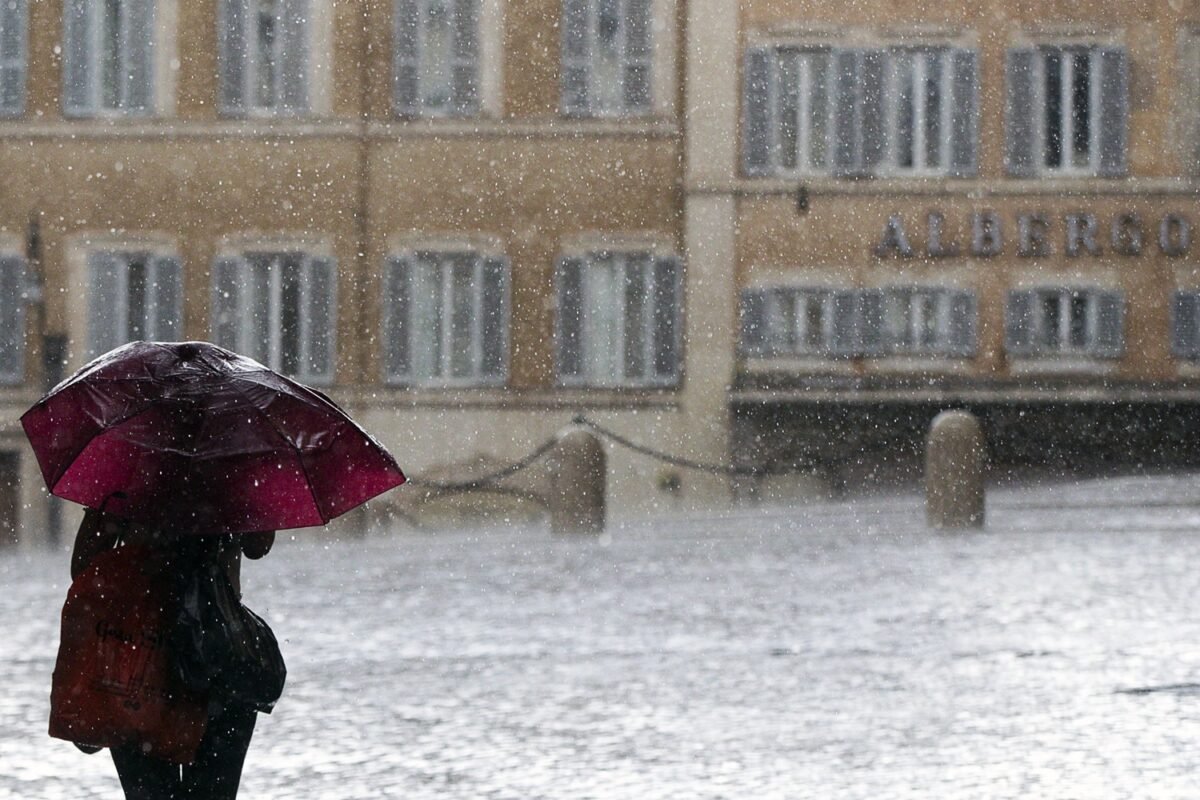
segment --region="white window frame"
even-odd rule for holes
[[[159,2],[150,3],[151,12],[150,29],[153,37],[150,43],[150,57],[148,62],[147,87],[148,106],[144,108],[128,106],[131,89],[129,62],[130,56],[128,43],[132,40],[128,30],[132,17],[125,9],[127,0],[123,0],[120,24],[122,29],[118,36],[119,85],[118,92],[120,96],[116,105],[106,105],[104,96],[105,26],[105,0],[86,0],[87,20],[88,54],[92,60],[87,64],[87,79],[88,107],[67,107],[66,112],[73,116],[118,118],[155,116],[162,102],[159,89],[160,53],[164,42],[160,24],[164,14]],[[64,91],[64,101],[68,95]]]
[[[417,27],[415,51],[410,58],[401,53],[394,39],[393,80],[393,107],[398,115],[438,118],[470,117],[480,113],[484,105],[483,68],[485,30],[484,15],[488,13],[490,4],[482,0],[410,0],[415,6]],[[449,72],[450,95],[438,104],[432,103],[428,94],[426,64],[424,57],[429,32],[430,6],[435,1],[449,6],[451,21],[450,59],[444,68]],[[463,2],[473,2],[475,6],[475,51],[473,57],[465,57],[458,52],[455,30],[457,16]],[[472,69],[474,94],[466,108],[458,108],[455,102],[455,70],[462,68]],[[400,79],[399,71],[405,66],[415,69],[415,104],[411,108],[400,105],[398,86]],[[401,7],[399,0],[393,2],[393,33],[398,34],[400,21]]]
[[[883,288],[883,309],[882,334],[887,352],[896,355],[940,355],[953,348],[953,326],[952,319],[954,290],[938,287],[915,287],[904,286]],[[896,302],[903,305],[904,331],[898,331],[888,326],[890,310]],[[934,320],[934,341],[926,343],[922,340],[925,329],[924,324],[931,314]],[[932,299],[932,309],[927,302]]]
[[[833,52],[827,48],[811,48],[783,45],[768,48],[773,76],[768,110],[771,132],[770,156],[772,173],[781,177],[829,176],[833,171],[832,137],[834,90],[834,73]],[[785,166],[781,142],[783,127],[782,113],[784,84],[783,75],[783,59],[795,56],[797,65],[797,124],[795,166]],[[818,58],[825,59],[824,91],[825,95],[824,126],[824,141],[814,145],[822,151],[823,164],[815,163],[813,135],[813,87],[822,83],[814,77],[815,68],[812,63]]]
[[[389,370],[387,357],[383,358],[384,380],[390,385],[430,388],[457,388],[498,387],[507,384],[509,365],[509,334],[511,323],[511,269],[503,256],[470,248],[452,249],[421,248],[393,254],[392,259],[406,259],[409,271],[409,325],[414,325],[416,270],[430,268],[437,271],[438,294],[434,301],[439,307],[438,311],[441,327],[437,363],[429,375],[416,375],[416,363],[420,360],[432,362],[431,356],[421,359],[416,353],[417,341],[409,335],[409,368],[407,373],[394,373]],[[484,270],[488,260],[504,261],[501,333],[502,341],[500,346],[503,360],[498,375],[484,374],[483,322],[484,318]],[[472,269],[470,331],[470,375],[454,376],[454,339],[453,320],[454,300],[453,267],[462,259],[470,259]],[[391,347],[388,334],[395,311],[395,299],[387,295],[386,280],[383,295],[383,347]],[[395,268],[390,263],[385,269]]]
[[[287,14],[290,10],[286,0],[273,0],[276,37],[273,44],[275,70],[272,80],[273,104],[266,105],[259,103],[259,54],[256,22],[262,0],[216,0],[219,4],[218,25],[218,105],[221,114],[228,117],[256,119],[303,118],[330,112],[332,86],[333,18],[335,3],[320,0],[303,0],[305,11],[299,36],[304,51],[295,55],[302,67],[304,97],[302,105],[289,105],[284,75],[289,74],[289,57],[294,55],[288,48],[288,38],[284,35],[289,26]],[[230,62],[235,51],[240,64],[241,80],[237,86],[241,101],[228,95]],[[232,3],[244,4],[245,17],[240,31],[236,30],[230,17]],[[240,41],[241,48],[235,50],[234,44]]]
[[[585,70],[587,87],[587,99],[584,107],[577,107],[568,101],[565,85],[561,90],[561,107],[566,116],[589,118],[626,118],[651,116],[656,110],[656,93],[660,88],[656,79],[656,30],[655,21],[658,4],[655,0],[644,0],[647,4],[649,42],[646,55],[642,57],[630,55],[629,51],[627,4],[632,0],[611,0],[620,3],[618,43],[619,42],[618,70],[620,74],[620,100],[614,105],[598,103],[595,87],[595,61],[598,56],[596,44],[600,17],[599,4],[603,0],[576,0],[587,4],[586,55],[569,54],[565,33],[560,66],[564,72],[574,67]],[[629,68],[640,66],[647,70],[645,105],[635,107],[628,104],[626,83]],[[561,29],[565,31],[568,23],[564,20]],[[564,15],[568,6],[564,1]]]
[[[326,332],[329,345],[329,372],[324,374],[312,372],[309,367],[312,361],[310,320],[307,310],[310,306],[312,262],[325,257],[324,253],[299,246],[273,246],[251,247],[223,256],[237,261],[239,273],[239,299],[235,350],[254,357],[265,355],[264,365],[283,373],[284,333],[282,328],[283,302],[283,273],[285,268],[299,270],[297,284],[299,288],[296,335],[296,352],[300,369],[290,376],[301,381],[320,385],[332,383],[336,372],[336,341],[338,309],[338,278],[335,261],[329,289],[329,328]],[[257,262],[265,259],[268,265],[267,310],[265,353],[261,354],[252,339],[254,329],[251,318],[259,305],[260,298],[252,295],[258,282],[249,280],[249,271],[259,268]],[[214,276],[212,313],[217,314],[220,306],[215,294],[219,289]],[[292,267],[281,266],[285,260],[295,261]],[[214,318],[214,339],[217,332]]]
[[[0,13],[0,25],[11,23],[18,27],[15,37],[16,53],[4,53],[0,47],[0,79],[6,79],[10,75],[15,75],[14,79],[19,83],[19,99],[15,105],[4,105],[0,102],[0,117],[15,117],[23,114],[26,106],[28,58],[28,7],[27,0],[0,0],[0,2],[13,4],[12,9]],[[0,42],[9,37],[6,29],[0,32]]]
[[[92,272],[96,256],[108,256],[119,266],[116,276],[117,285],[113,293],[114,304],[106,311],[113,314],[117,336],[116,346],[132,341],[130,291],[130,268],[135,259],[143,261],[144,279],[142,319],[140,323],[143,340],[160,340],[176,338],[182,333],[183,293],[181,261],[175,254],[156,248],[133,246],[93,247],[86,252],[84,261],[87,272],[87,286],[92,288],[95,276]],[[158,305],[160,298],[157,288],[165,277],[159,273],[170,265],[171,261],[179,271],[173,307],[166,312],[175,320],[175,330],[164,329]],[[89,319],[86,350],[88,359],[101,355],[109,348],[93,339],[93,322]],[[89,308],[89,315],[95,312]]]
[[[1091,288],[1064,288],[1039,288],[1035,290],[1035,305],[1032,321],[1032,335],[1035,348],[1041,354],[1060,356],[1089,355],[1095,351],[1099,341],[1099,292]],[[1081,295],[1086,303],[1084,323],[1084,343],[1078,346],[1071,344],[1071,301]],[[1047,320],[1044,314],[1044,301],[1051,298],[1056,299],[1058,308],[1058,329],[1053,337],[1047,337]]]
[[[675,365],[675,374],[660,376],[654,373],[657,362],[654,294],[657,262],[665,255],[652,250],[630,249],[607,249],[570,254],[582,262],[580,280],[580,342],[581,375],[557,375],[559,384],[565,387],[630,388],[671,387],[679,381],[682,364],[681,341],[682,307],[682,273],[677,265],[672,295]],[[627,271],[637,262],[643,262],[645,295],[642,300],[640,327],[643,341],[642,359],[644,376],[626,375],[626,324],[628,312],[625,289]],[[556,354],[561,347],[561,318],[556,343]],[[602,350],[597,347],[602,336],[608,346]]]
[[[953,50],[948,47],[897,47],[889,51],[886,104],[888,116],[887,125],[887,154],[883,170],[890,174],[906,176],[944,176],[950,172],[952,140],[954,79]],[[933,57],[940,61],[941,74],[938,83],[940,95],[938,157],[940,164],[933,166],[928,165],[927,113],[928,99],[925,91],[929,62]],[[903,58],[910,59],[913,91],[913,113],[912,128],[913,164],[906,166],[900,164],[899,132],[902,109],[900,88],[904,77],[900,71]]]
[[[824,356],[832,351],[833,319],[834,312],[833,290],[819,287],[773,287],[764,293],[764,318],[766,326],[767,353],[772,356]],[[821,324],[818,344],[810,344],[808,325],[809,318],[808,311],[812,305],[820,306]],[[784,303],[791,303],[791,324],[788,325],[788,311]],[[798,311],[801,302],[804,307],[804,314]]]
[[[1040,101],[1035,109],[1039,148],[1034,152],[1037,158],[1036,171],[1045,175],[1082,176],[1098,175],[1101,171],[1100,149],[1101,103],[1102,85],[1097,47],[1089,45],[1043,45],[1036,50],[1035,69],[1035,85]],[[1074,145],[1073,80],[1075,72],[1075,54],[1086,53],[1088,63],[1088,161],[1086,165],[1076,165]],[[1061,119],[1059,128],[1060,144],[1060,164],[1054,167],[1046,163],[1049,156],[1049,139],[1047,135],[1047,122],[1049,98],[1046,92],[1047,60],[1054,53],[1060,57],[1060,87],[1059,98]]]

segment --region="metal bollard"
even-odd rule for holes
[[[963,410],[941,412],[932,423],[926,440],[925,481],[927,523],[935,529],[982,528],[985,520],[985,495],[983,481],[985,443],[981,426],[975,415]]]
[[[551,528],[554,533],[600,533],[604,531],[606,512],[606,455],[598,436],[578,428],[567,428],[559,437],[554,453],[549,500],[551,519]]]

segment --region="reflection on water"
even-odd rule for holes
[[[882,500],[625,527],[599,540],[556,539],[541,531],[409,536],[324,545],[318,532],[306,532],[246,570],[247,602],[274,624],[290,664],[289,687],[275,714],[261,719],[243,784],[245,797],[404,798],[938,798],[1195,797],[1194,750],[1200,738],[1200,626],[1194,604],[1200,585],[1200,479],[1155,478],[993,494],[987,533],[946,537],[924,531],[917,499]],[[66,555],[31,554],[0,558],[0,620],[6,631],[0,654],[0,798],[68,798],[120,796],[107,756],[88,757],[44,735]]]

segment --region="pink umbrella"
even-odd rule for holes
[[[319,526],[407,480],[393,457],[327,396],[285,377],[252,360],[205,342],[166,343],[132,342],[101,356],[55,388],[20,419],[50,491],[60,497],[137,521],[205,533],[228,533]]]

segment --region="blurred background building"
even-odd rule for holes
[[[43,540],[60,527],[16,420],[48,385],[110,347],[135,338],[215,340],[326,390],[390,447],[410,474],[460,478],[520,458],[581,413],[644,445],[703,462],[774,468],[789,475],[738,479],[677,469],[617,446],[609,451],[609,488],[617,515],[723,507],[737,499],[820,492],[919,476],[919,445],[928,421],[941,408],[966,405],[982,415],[997,465],[1190,463],[1200,383],[1200,275],[1191,238],[1200,163],[1200,8],[1193,3],[1033,5],[1014,2],[919,4],[739,0],[0,0],[0,529]]]

